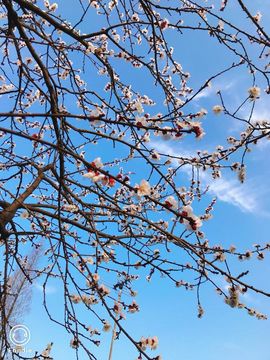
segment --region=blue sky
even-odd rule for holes
[[[202,319],[197,319],[196,298],[193,292],[175,288],[166,280],[155,275],[149,284],[143,275],[137,282],[138,295],[137,301],[140,305],[140,312],[127,318],[126,325],[135,338],[158,335],[159,347],[153,354],[161,354],[164,360],[212,360],[239,359],[252,360],[256,358],[263,360],[270,360],[269,341],[270,321],[259,321],[240,310],[232,309],[225,304],[222,298],[217,296],[213,288],[206,285],[202,290],[201,299],[206,313]],[[202,179],[203,184],[210,184],[208,200],[215,196],[217,200],[213,219],[205,225],[203,229],[214,244],[234,244],[241,249],[251,248],[254,243],[262,244],[269,241],[270,198],[268,181],[270,173],[269,158],[270,141],[265,141],[247,156],[248,176],[245,184],[240,184],[232,172],[227,171],[221,179],[213,181],[207,172]],[[208,115],[202,120],[207,136],[200,142],[194,140],[181,143],[153,140],[152,146],[167,153],[192,155],[197,150],[213,150],[216,145],[223,144],[228,135],[238,134],[241,130],[241,124],[221,116],[215,116],[210,109],[220,101],[216,93],[220,89],[229,106],[233,109],[246,95],[246,91],[252,85],[245,71],[236,71],[223,76],[216,81],[195,100],[192,106],[193,110],[204,108],[208,109]],[[211,43],[209,37],[192,34],[182,37],[180,42],[171,33],[170,38],[184,70],[192,74],[191,83],[195,87],[207,80],[208,76],[233,61],[226,51],[221,49],[215,42]],[[37,282],[33,287],[32,311],[24,318],[23,323],[28,326],[31,332],[31,340],[26,348],[43,350],[49,342],[54,341],[52,356],[56,359],[74,360],[76,354],[69,346],[70,336],[59,326],[50,322],[42,306],[42,288]],[[250,267],[253,271],[249,278],[261,287],[270,290],[269,277],[270,254],[262,263],[254,259],[240,264],[243,269]],[[137,353],[122,336],[120,341],[115,342],[113,360],[136,359]],[[47,289],[48,302],[53,310],[60,315],[62,311],[62,290],[57,283],[51,282]],[[259,311],[269,313],[269,299],[249,293],[243,297],[249,307],[256,307]],[[264,94],[256,104],[253,118],[270,119],[269,98]],[[263,14],[263,23],[267,29],[269,21],[268,8],[262,0],[245,2],[255,11],[260,10]],[[95,352],[98,360],[107,359],[111,334],[102,334],[102,344]],[[143,75],[136,78],[127,73],[126,78],[158,97],[158,92],[152,89],[152,84],[143,81]],[[242,25],[245,21],[245,16],[238,18],[234,8],[233,1],[229,1],[226,16]],[[75,10],[59,0],[59,11],[71,19],[76,17]],[[187,182],[190,173],[188,169],[182,172],[183,182]],[[241,110],[241,117],[248,116],[249,110],[247,106]],[[100,28],[101,24],[91,23],[92,28]],[[181,251],[177,249],[174,256],[181,256]],[[219,284],[225,288],[226,282]],[[107,154],[112,149],[106,148]]]

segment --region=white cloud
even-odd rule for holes
[[[267,99],[268,98],[264,97],[258,101],[254,110],[251,117],[251,122],[254,123],[257,121],[266,121],[270,122],[270,109],[268,105]],[[247,126],[247,124],[240,121],[234,121],[233,126],[229,128],[229,132],[238,133],[242,131],[244,131]],[[270,141],[269,140],[264,138],[264,139],[259,140],[256,146],[256,148],[260,150],[264,150],[266,148],[270,145]],[[242,110],[240,114],[242,118],[248,120],[250,117],[250,113],[251,109],[250,108],[248,109],[246,108]]]
[[[45,290],[47,295],[56,293],[57,291],[56,287],[50,285],[46,285],[46,286]],[[43,292],[43,286],[36,282],[37,283],[34,283],[35,288],[40,292],[44,293]]]
[[[263,106],[261,106],[254,110],[254,111],[251,118],[252,122],[264,120],[270,122],[270,110],[268,105],[267,107],[267,103],[266,100],[263,104]],[[269,140],[264,138],[258,142],[257,147],[258,149],[263,150],[269,146],[270,145],[270,141]]]
[[[207,98],[211,96],[215,93],[217,92],[212,88],[214,87],[207,87],[207,88],[203,90],[195,96],[194,100],[198,101],[199,100],[203,98]]]
[[[220,200],[224,202],[228,203],[237,207],[242,211],[247,212],[252,212],[258,209],[258,202],[256,194],[253,189],[252,189],[247,185],[241,184],[235,180],[230,180],[223,178],[212,180],[208,174],[206,174],[205,184],[209,181],[210,185],[209,189],[212,194],[216,196]]]
[[[242,211],[251,213],[260,210],[260,214],[263,213],[260,208],[258,197],[258,187],[252,185],[251,179],[244,184],[241,184],[238,180],[234,179],[229,179],[224,177],[219,179],[214,180],[209,173],[205,172],[201,172],[200,177],[203,186],[209,186],[209,191],[212,195],[216,196],[219,200],[232,205],[238,208]],[[183,150],[179,148],[179,142],[177,146],[177,150],[172,146],[163,142],[152,141],[153,147],[157,149],[161,153],[167,154],[178,157],[185,157],[190,158],[196,156],[195,151]],[[191,170],[190,166],[184,166],[180,169],[190,176]],[[176,158],[173,162],[173,166],[180,166]]]
[[[230,89],[234,86],[235,86],[235,81],[230,81],[232,82],[224,83],[220,83],[214,84],[209,87],[206,88],[199,93],[194,99],[196,101],[197,101],[203,98],[207,98],[211,97],[216,94],[217,94],[218,91],[226,91]]]
[[[254,112],[253,112],[251,120],[254,122],[258,120],[265,120],[270,121],[270,111],[269,107],[265,101],[263,104],[264,105],[257,108],[257,109],[255,108]]]

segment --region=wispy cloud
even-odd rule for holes
[[[258,101],[257,102],[256,106],[252,114],[251,118],[250,119],[251,108],[246,107],[242,110],[241,110],[240,114],[243,119],[250,120],[253,124],[258,121],[266,121],[270,122],[270,109],[268,101],[268,98],[264,96]],[[232,126],[228,129],[228,132],[235,133],[239,134],[239,132],[244,131],[247,126],[247,124],[239,121],[234,121]],[[264,138],[259,141],[256,147],[257,149],[262,150],[263,150],[270,145],[270,141],[269,140]]]
[[[254,112],[253,112],[251,120],[254,122],[258,120],[265,120],[270,121],[270,109],[268,103],[264,102],[263,105],[262,105],[257,108],[255,108]]]
[[[259,205],[256,193],[247,185],[240,184],[235,180],[230,180],[223,178],[212,180],[208,174],[206,174],[205,184],[208,180],[210,184],[209,187],[210,192],[216,196],[220,200],[224,202],[228,203],[237,207],[242,211],[247,212],[252,212],[258,209]]]
[[[53,286],[49,285],[46,285],[46,293],[47,295],[56,293],[57,292],[57,288]],[[43,286],[36,282],[37,283],[34,283],[35,288],[40,292],[43,292]]]
[[[221,82],[211,85],[211,86],[206,88],[199,93],[194,99],[196,101],[198,101],[204,98],[209,98],[211,97],[219,91],[222,90],[222,91],[226,91],[230,89],[234,86],[235,86],[235,81],[230,81],[232,82],[224,83],[219,83]]]
[[[242,211],[251,213],[260,210],[260,214],[263,214],[258,196],[259,195],[257,186],[253,186],[253,181],[249,180],[244,184],[239,183],[236,179],[229,179],[225,177],[214,180],[208,172],[201,172],[200,176],[203,186],[209,186],[209,193],[217,197],[221,201],[232,205],[238,208]],[[186,150],[179,149],[179,143],[177,146],[177,150],[168,143],[160,142],[152,142],[153,147],[162,153],[171,155],[171,156],[191,158],[197,155],[195,151],[184,149]],[[192,174],[190,166],[184,166],[181,169],[188,175]],[[176,158],[173,162],[173,166],[180,166]]]
[[[262,105],[255,109],[252,115],[252,119],[251,117],[252,122],[264,120],[270,122],[270,109],[267,102],[265,100]],[[257,147],[259,150],[263,150],[270,146],[270,142],[269,140],[264,138],[258,142]]]

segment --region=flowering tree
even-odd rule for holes
[[[17,265],[29,283],[38,277],[43,281],[44,305],[51,320],[63,325],[70,335],[70,344],[78,353],[83,348],[88,359],[95,359],[95,348],[102,340],[101,331],[109,331],[114,326],[114,338],[126,337],[133,343],[139,359],[162,359],[150,352],[158,347],[157,336],[136,338],[125,329],[124,319],[139,310],[134,285],[139,276],[146,276],[148,281],[156,273],[166,277],[174,286],[195,290],[198,304],[198,317],[204,312],[200,299],[200,288],[210,283],[229,306],[241,308],[260,319],[267,317],[243,303],[240,294],[249,291],[269,297],[269,293],[246,280],[247,272],[231,271],[227,258],[245,260],[255,254],[261,261],[270,245],[256,245],[251,251],[218,245],[203,232],[204,223],[212,218],[216,199],[211,197],[204,179],[219,178],[223,172],[234,170],[241,183],[245,180],[246,158],[257,142],[269,139],[270,127],[268,120],[254,119],[253,114],[257,99],[270,93],[267,57],[270,53],[270,39],[262,24],[261,13],[252,13],[242,0],[237,0],[237,18],[230,18],[230,1],[120,0],[105,1],[71,0],[67,4],[73,12],[68,19],[61,15],[67,3],[36,0],[1,0],[1,110],[0,117],[1,151],[1,176],[0,227],[2,256],[0,303],[3,347],[7,353],[11,346],[8,336],[9,318],[10,281]],[[204,39],[226,55],[229,63],[216,71],[209,57],[209,68],[203,70],[204,81],[198,76],[193,81],[187,65],[181,64],[180,46],[193,39]],[[218,116],[241,123],[241,134],[218,140],[214,150],[197,151],[192,154],[168,152],[171,143],[192,145],[202,138],[207,139],[202,123],[203,118]],[[209,109],[198,109],[199,101],[218,79],[242,74],[249,84],[235,108],[228,104],[222,88],[215,93],[216,104]],[[46,288],[52,278],[62,283],[64,319],[55,319],[46,303]],[[24,255],[35,247],[42,252],[42,260],[30,269]],[[88,314],[87,319],[78,315],[77,309],[83,307]],[[228,291],[220,286],[221,277],[228,281]]]

